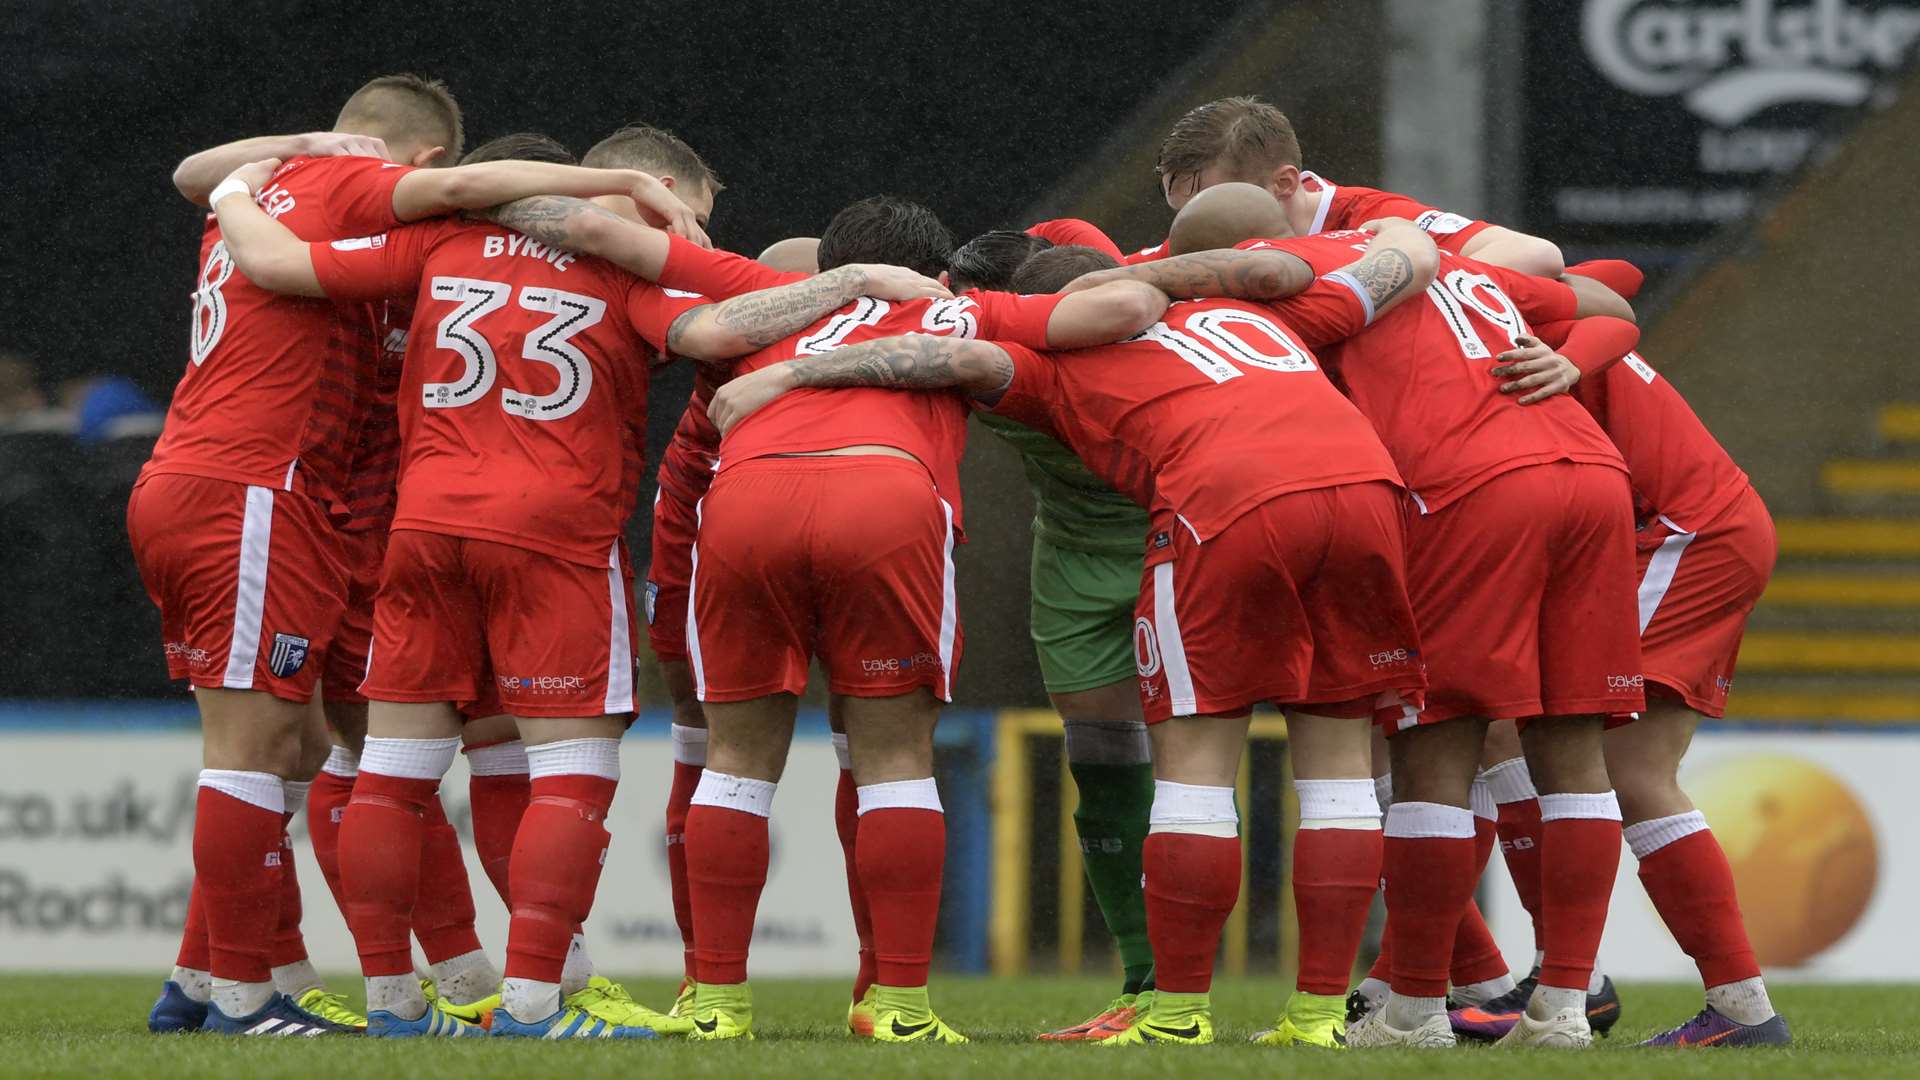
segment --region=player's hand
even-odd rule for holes
[[[305,153],[309,156],[362,156],[391,161],[390,153],[383,139],[373,136],[335,132],[313,132],[302,137]]]
[[[905,301],[917,299],[951,299],[951,291],[934,279],[905,268],[886,264],[861,264],[857,268],[865,277],[864,295],[887,301]]]
[[[1370,220],[1363,223],[1359,226],[1359,230],[1374,234],[1377,234],[1389,227],[1397,227],[1418,228],[1410,219],[1389,216]]]
[[[711,242],[699,224],[695,213],[660,181],[651,174],[640,172],[630,195],[642,215],[651,224],[711,250]]]
[[[1498,388],[1501,394],[1525,394],[1518,399],[1521,405],[1534,404],[1571,391],[1581,378],[1581,371],[1572,362],[1535,338],[1521,335],[1514,340],[1521,347],[1499,354],[1495,359],[1499,362],[1488,370],[1499,379],[1513,377]]]
[[[708,416],[723,435],[742,420],[769,404],[794,386],[790,366],[800,361],[789,361],[736,377],[718,388],[708,406]]]
[[[240,166],[229,175],[228,179],[237,179],[244,183],[249,191],[257,195],[267,184],[282,163],[278,158],[267,158]]]

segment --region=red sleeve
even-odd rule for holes
[[[1572,288],[1558,281],[1524,274],[1497,265],[1471,261],[1467,264],[1480,271],[1490,278],[1503,294],[1513,301],[1517,309],[1530,325],[1574,319],[1578,308],[1578,297]],[[1448,270],[1443,265],[1442,274]]]
[[[1159,244],[1122,256],[1121,260],[1124,265],[1134,265],[1154,261],[1168,256],[1168,243],[1164,240]]]
[[[393,193],[401,177],[414,170],[410,167],[370,157],[334,156],[311,159],[306,168],[315,172],[315,178],[327,185],[322,211],[330,234],[337,237],[359,237],[387,231],[402,223],[394,216]]]
[[[1047,355],[1018,344],[994,342],[1007,352],[1013,363],[1013,378],[999,398],[987,411],[1013,420],[1055,438],[1059,437],[1054,415],[1062,400],[1058,382],[1057,361]]]
[[[1575,321],[1559,348],[1559,352],[1575,365],[1585,377],[1600,373],[1621,359],[1636,346],[1639,339],[1639,326],[1625,320],[1608,316],[1595,316]]]
[[[635,331],[664,357],[666,353],[666,338],[673,321],[688,310],[711,303],[708,297],[699,293],[658,286],[634,277],[628,292],[627,316]]]
[[[669,252],[658,279],[658,284],[675,289],[699,293],[715,299],[723,299],[749,292],[805,280],[808,275],[779,271],[746,257],[723,251],[705,249],[680,237],[669,234]]]
[[[984,340],[1009,341],[1035,349],[1046,348],[1048,323],[1054,311],[1065,298],[1064,294],[1016,294],[1003,292],[974,291],[964,294],[979,307],[979,318],[976,337]]]
[[[1457,254],[1468,241],[1489,227],[1491,223],[1442,210],[1400,194],[1371,189],[1349,187],[1340,189],[1336,196],[1341,200],[1336,222],[1330,221],[1327,228],[1356,228],[1368,221],[1383,217],[1396,217],[1408,219],[1431,236],[1439,247]]]
[[[1566,268],[1567,273],[1591,278],[1604,284],[1625,299],[1630,299],[1638,293],[1644,283],[1644,273],[1626,260],[1598,259],[1584,262]]]
[[[1116,244],[1101,229],[1089,222],[1080,219],[1066,218],[1040,222],[1028,228],[1027,233],[1047,240],[1058,246],[1078,245],[1096,249],[1118,260],[1122,260],[1122,255]]]
[[[417,292],[431,242],[439,231],[439,225],[429,222],[402,226],[376,235],[308,244],[310,259],[319,284],[331,300],[411,299]]]
[[[1370,324],[1370,311],[1357,282],[1343,274],[1316,279],[1305,291],[1270,305],[1278,312],[1286,326],[1293,330],[1309,348],[1318,348],[1354,335]]]

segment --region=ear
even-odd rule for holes
[[[662,185],[669,190],[675,190],[677,183],[676,178],[667,174],[658,174],[657,178]]]
[[[1287,164],[1276,168],[1267,180],[1266,187],[1275,197],[1284,203],[1293,196],[1300,186],[1300,169],[1296,166]]]
[[[435,146],[416,154],[410,163],[414,166],[423,168],[437,166],[447,155],[447,149],[443,146]]]
[[[937,279],[942,286],[951,289],[951,284],[948,271],[942,270],[937,274]]]

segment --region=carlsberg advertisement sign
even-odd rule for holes
[[[1826,151],[1856,111],[1888,103],[1920,44],[1920,0],[1538,0],[1527,5],[1524,149],[1530,225],[1578,243],[1679,245],[1697,241],[1722,223],[1745,217],[1759,191]]]

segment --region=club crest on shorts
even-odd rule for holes
[[[1136,620],[1134,631],[1134,641],[1137,671],[1142,678],[1151,678],[1161,671],[1161,658],[1154,627],[1148,619],[1141,617]]]
[[[310,642],[308,638],[284,633],[275,633],[268,663],[269,669],[273,675],[283,678],[291,677],[302,669],[310,651]]]

